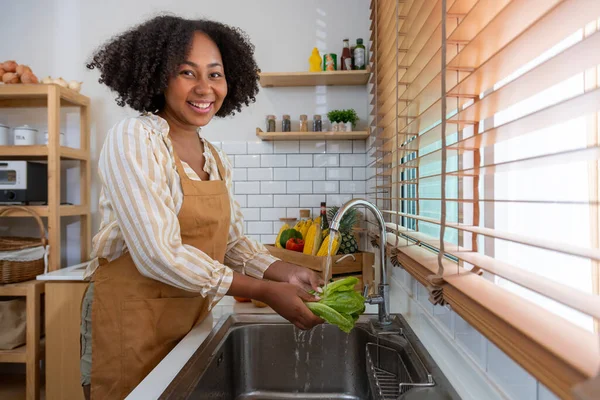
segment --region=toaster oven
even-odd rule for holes
[[[47,164],[25,161],[8,161],[0,160],[0,203],[11,204],[47,203],[48,197],[48,181]]]

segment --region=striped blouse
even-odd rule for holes
[[[99,158],[99,175],[102,186],[99,202],[101,225],[99,231],[93,238],[91,260],[86,270],[85,277],[90,277],[98,266],[98,258],[105,258],[110,261],[129,251],[139,271],[143,275],[182,289],[196,292],[212,298],[211,307],[227,293],[233,278],[233,270],[257,278],[262,278],[265,270],[278,259],[271,256],[263,245],[243,235],[243,215],[233,195],[232,168],[230,161],[222,151],[217,150],[225,170],[224,179],[230,195],[231,219],[224,265],[198,249],[182,243],[177,215],[183,203],[183,193],[176,168],[172,144],[168,136],[169,126],[165,120],[153,114],[147,114],[136,118],[128,118],[115,125],[108,133]],[[204,170],[212,180],[220,179],[216,163],[211,151],[205,146],[205,163]],[[193,180],[201,180],[198,175],[182,160],[186,174]],[[157,223],[153,217],[158,214],[167,215],[166,219]],[[132,190],[120,190],[125,185],[133,186]]]

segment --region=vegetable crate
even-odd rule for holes
[[[374,254],[370,252],[359,252],[352,254],[332,256],[332,270],[330,274],[336,281],[336,276],[341,275],[347,276],[352,275],[359,277],[361,286],[360,290],[362,290],[362,280],[369,285],[373,279],[373,274]],[[322,273],[326,268],[327,257],[309,255],[299,252],[278,248],[273,245],[266,245],[266,247],[273,256],[290,263],[303,266]]]

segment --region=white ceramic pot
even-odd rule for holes
[[[14,145],[36,145],[36,138],[38,130],[27,125],[14,128]]]
[[[61,132],[59,142],[60,142],[60,146],[65,146],[65,133],[63,132]],[[48,131],[45,131],[44,134],[44,144],[47,145],[49,136]]]
[[[3,124],[0,124],[0,146],[5,146],[10,144],[8,142],[9,138],[9,127]]]
[[[352,132],[352,129],[353,127],[351,122],[346,122],[345,124],[344,122],[345,129],[343,129],[347,132]]]
[[[331,123],[332,127],[332,131],[335,132],[339,132],[340,130],[340,123],[336,122],[333,122]]]

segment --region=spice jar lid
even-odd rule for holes
[[[268,115],[267,118],[267,119],[271,120],[272,118],[273,120],[276,119],[275,115]]]
[[[300,114],[300,120],[307,120],[307,115],[302,114],[301,116]]]
[[[23,126],[15,127],[14,130],[26,130],[34,132],[38,132],[38,130],[34,128],[29,126],[30,125],[21,125]]]
[[[4,124],[0,123],[0,128],[8,128],[10,127]]]
[[[300,217],[301,218],[310,218],[310,210],[309,210],[304,209],[299,211]]]
[[[321,115],[314,115],[313,119],[316,120],[321,120]]]
[[[290,119],[290,115],[283,115],[283,119]]]

